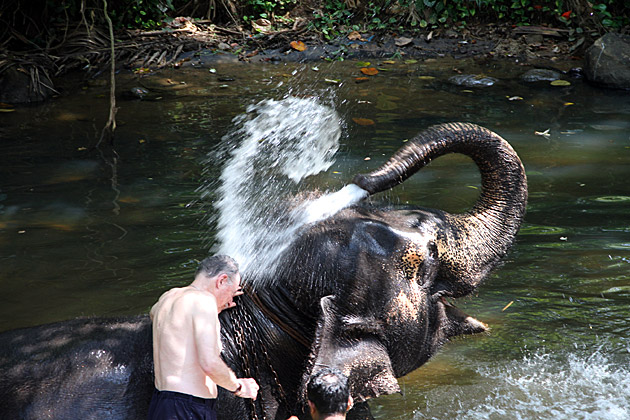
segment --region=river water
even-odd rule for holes
[[[140,79],[120,74],[118,80],[120,92],[142,85],[151,92],[143,101],[120,99],[114,149],[104,144],[94,149],[108,114],[108,88],[102,81],[70,81],[69,93],[47,103],[0,114],[0,331],[81,316],[108,316],[146,312],[163,290],[189,282],[198,260],[217,247],[230,220],[222,222],[213,203],[219,200],[222,165],[231,158],[236,143],[244,145],[247,115],[274,110],[278,131],[299,130],[279,143],[319,137],[324,128],[329,142],[323,149],[330,152],[312,174],[300,170],[314,160],[300,148],[283,172],[293,183],[274,186],[279,197],[313,190],[338,191],[358,172],[373,170],[417,132],[432,124],[451,121],[474,122],[495,131],[508,140],[519,154],[527,170],[530,196],[525,222],[507,259],[472,296],[457,302],[463,310],[490,325],[489,334],[455,339],[426,365],[399,381],[405,394],[382,397],[370,403],[374,416],[381,419],[630,419],[630,186],[630,94],[594,88],[580,80],[568,78],[570,85],[528,84],[519,79],[528,68],[509,62],[455,61],[446,58],[427,62],[374,63],[382,70],[367,82],[356,83],[360,64],[352,61],[309,64],[217,64],[213,73],[207,68],[172,69]],[[442,157],[397,188],[374,198],[385,203],[422,205],[457,212],[467,210],[478,195],[479,175],[467,157]],[[447,81],[457,73],[496,77],[499,81],[491,87],[461,87]],[[249,194],[262,208],[271,193],[250,188]]]

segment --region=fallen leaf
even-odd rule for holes
[[[369,81],[369,78],[367,77],[358,77],[354,79],[356,83],[361,83]]]
[[[292,48],[298,51],[304,51],[308,48],[307,47],[302,41],[292,41],[290,44]]]
[[[395,45],[399,47],[403,47],[408,45],[412,43],[413,41],[413,39],[405,37],[400,37],[395,39]]]
[[[550,129],[548,129],[542,132],[536,131],[534,132],[536,133],[533,134],[545,137],[550,137]]]
[[[382,62],[384,64],[393,64],[397,63],[393,60],[387,60]]]
[[[418,61],[414,59],[407,59],[409,60],[405,60],[405,64],[416,64]]]
[[[336,79],[332,79],[324,78],[325,82],[333,84],[340,84],[341,82],[341,80]]]
[[[348,39],[352,41],[360,40],[363,41],[361,34],[357,31],[353,31],[349,34],[348,35]]]
[[[372,67],[364,67],[360,69],[362,73],[366,75],[371,76],[378,74],[378,70],[376,68]]]
[[[575,104],[571,102],[570,102],[566,102],[565,101],[564,106],[570,106]]]
[[[364,62],[360,61],[355,64],[359,67],[368,67],[372,64],[369,62]]]
[[[359,125],[364,126],[374,125],[376,123],[372,120],[367,118],[352,118],[352,119],[355,123]],[[369,160],[369,158],[365,159],[368,160]]]
[[[14,109],[4,108],[0,108],[0,112],[4,113],[8,113],[13,112],[16,110]]]
[[[565,18],[565,19],[569,19],[571,14],[572,14],[572,11],[570,10],[568,11],[567,11],[561,14],[561,16]]]
[[[555,80],[550,83],[553,86],[569,86],[572,84],[568,81],[564,80],[557,79],[559,80]]]
[[[423,76],[419,76],[418,79],[423,80],[434,80],[435,78],[434,76],[422,75]]]
[[[507,97],[509,101],[523,100],[523,98],[519,96],[513,96],[511,97]]]
[[[141,202],[140,199],[137,198],[132,196],[123,196],[118,199],[118,201],[127,204],[139,203]]]
[[[508,303],[502,310],[502,312],[509,308],[514,302],[515,301],[512,301]]]
[[[252,22],[252,28],[259,32],[264,33],[268,32],[272,30],[272,26],[270,21],[267,19],[261,18],[257,20]]]

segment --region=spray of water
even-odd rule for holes
[[[250,279],[262,278],[261,274],[269,271],[302,226],[325,218],[365,197],[367,192],[352,184],[334,193],[314,199],[300,198],[308,196],[304,190],[303,180],[328,169],[334,162],[333,158],[338,149],[341,132],[340,119],[332,107],[324,105],[316,98],[303,98],[289,97],[282,100],[265,100],[248,108],[246,113],[234,120],[234,130],[223,138],[222,158],[225,162],[217,184],[210,183],[202,189],[202,199],[215,194],[216,224],[215,243],[212,251],[233,256],[239,263],[242,272]]]
[[[426,419],[456,418],[466,420],[525,420],[538,419],[561,420],[618,420],[630,418],[630,375],[626,354],[620,364],[601,348],[589,353],[577,352],[562,354],[539,352],[514,361],[480,366],[476,369],[481,379],[472,384],[441,387],[429,392],[428,407],[418,409],[413,418],[417,420]],[[432,401],[440,401],[434,407]]]

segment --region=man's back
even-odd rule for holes
[[[216,398],[217,394],[216,384],[209,379],[200,368],[200,362],[197,350],[196,338],[203,330],[207,339],[211,339],[220,350],[218,313],[216,307],[216,300],[212,294],[201,292],[190,287],[172,289],[163,294],[151,310],[151,317],[153,321],[153,343],[155,367],[155,384],[157,389],[163,391],[174,391],[205,398]]]

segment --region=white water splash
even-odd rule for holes
[[[478,367],[477,372],[483,378],[471,385],[441,387],[429,392],[427,408],[420,408],[415,412],[414,419],[430,419],[455,418],[465,420],[525,420],[538,419],[561,420],[615,420],[630,419],[630,373],[626,359],[625,363],[619,364],[599,349],[590,354],[573,353],[564,355],[560,354],[539,353],[525,357],[521,360]]]
[[[302,182],[305,178],[327,170],[334,162],[333,158],[338,149],[341,133],[340,120],[333,108],[323,105],[318,99],[289,97],[282,100],[266,100],[249,107],[246,114],[234,119],[236,129],[222,140],[227,148],[227,159],[219,180],[220,184],[217,189],[218,198],[214,204],[217,210],[215,244],[212,251],[230,255],[236,259],[241,269],[250,279],[270,270],[274,263],[294,238],[297,230],[305,224],[323,219],[367,196],[367,192],[354,185],[348,186],[337,192],[314,199],[298,200],[298,196],[305,193]],[[217,187],[211,183],[202,190],[202,197],[213,195],[211,189]]]
[[[350,184],[336,192],[327,194],[314,200],[305,202],[299,209],[300,213],[296,217],[303,224],[313,223],[317,221],[322,220],[335,214],[342,209],[363,199],[369,195],[367,191],[354,184]]]

